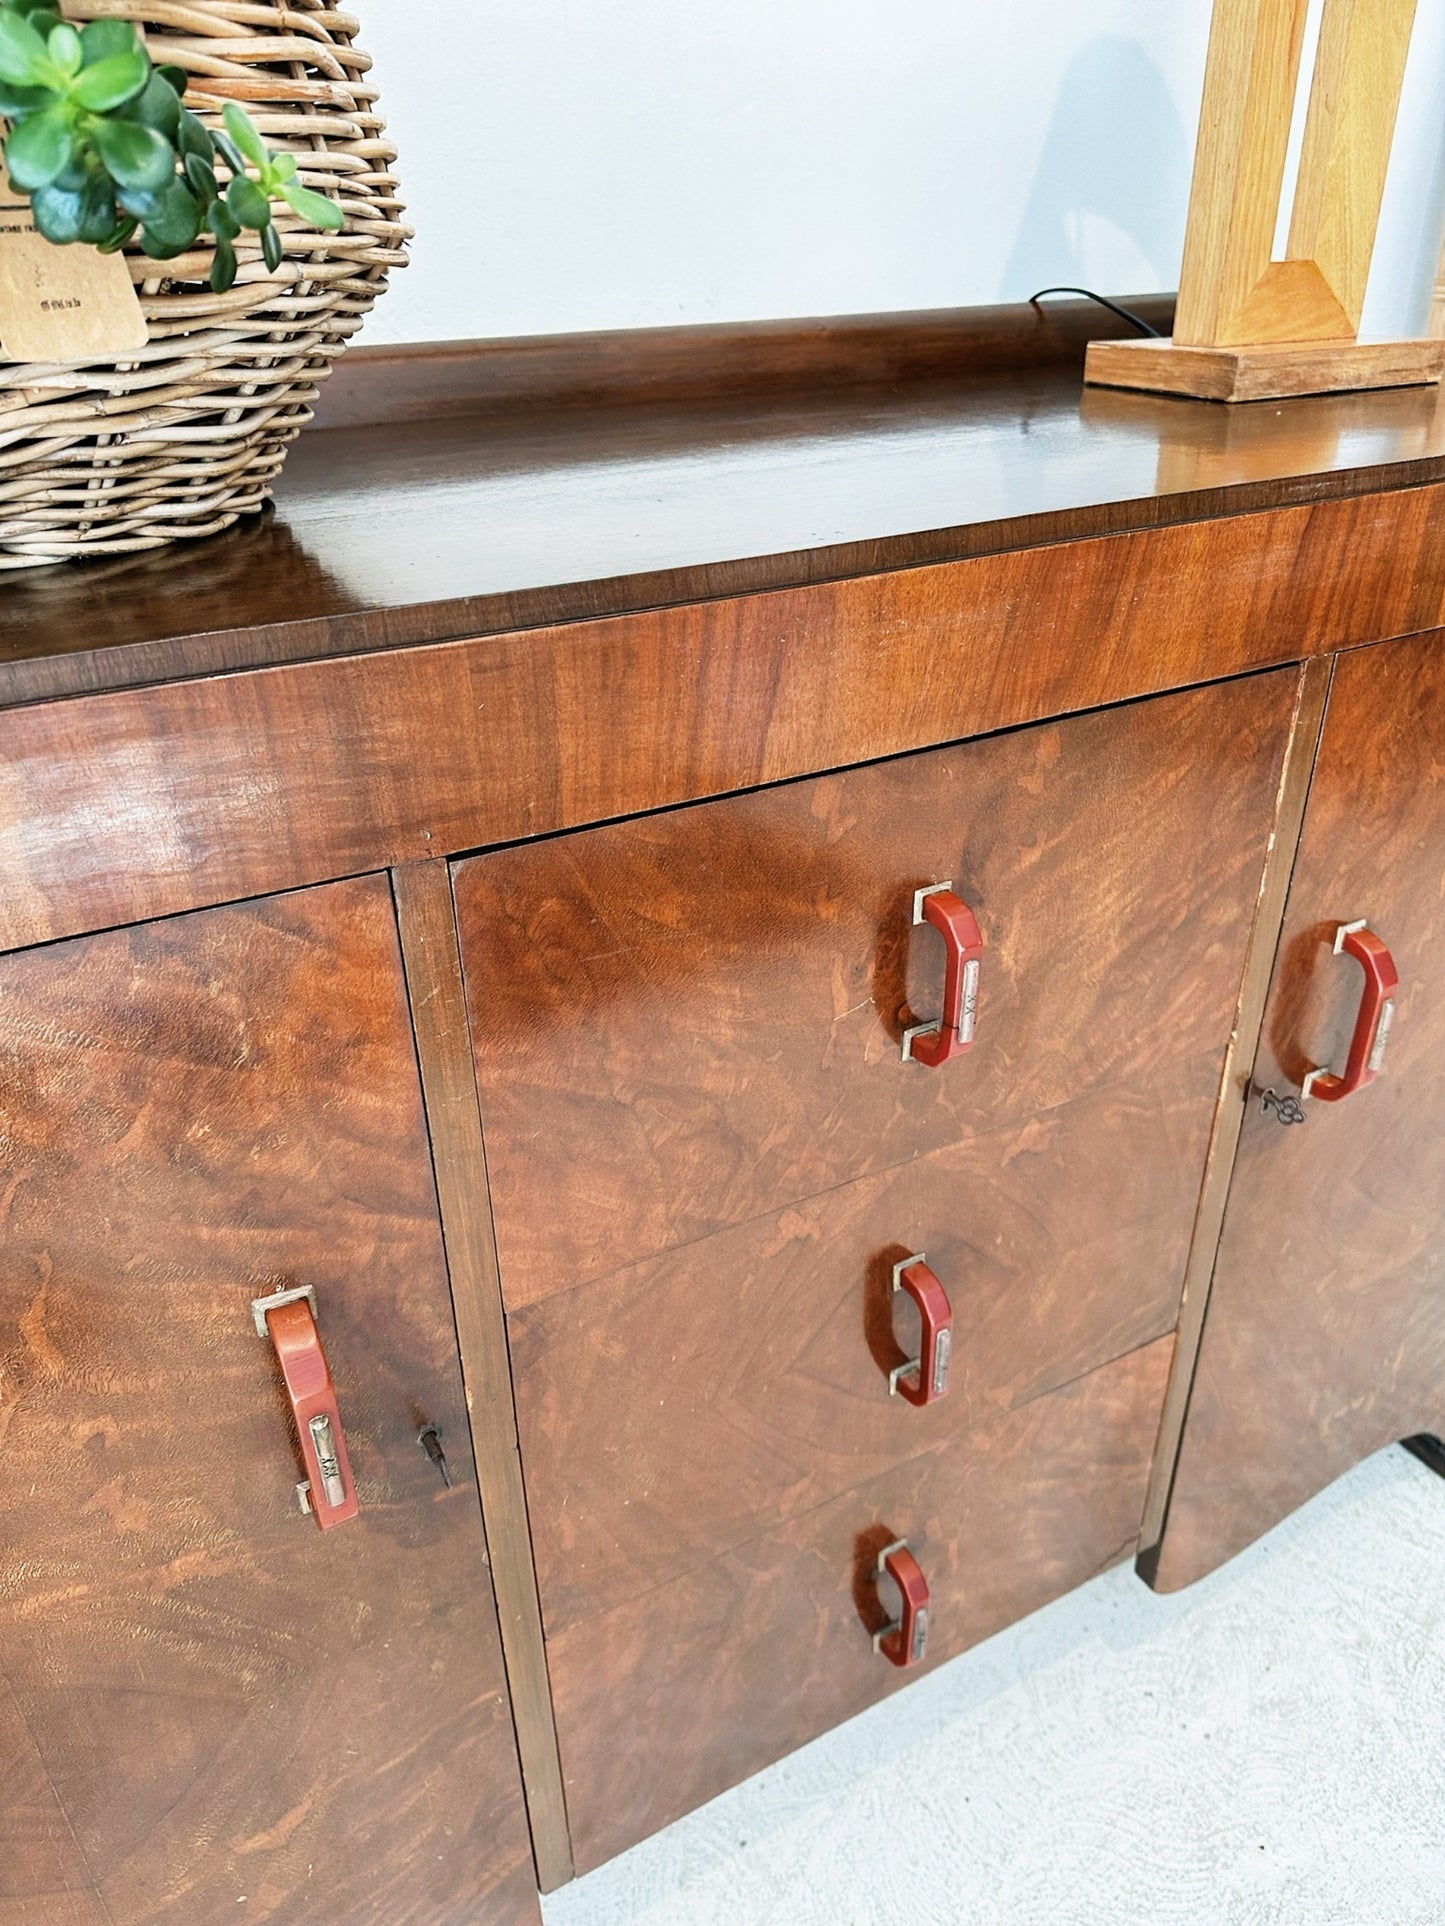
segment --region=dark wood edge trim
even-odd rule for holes
[[[0,660],[0,711],[48,702],[360,655],[379,654],[511,634],[822,586],[1050,546],[1061,546],[1370,496],[1403,496],[1445,482],[1445,458],[1390,464],[1099,505],[1089,508],[653,573],[416,605],[412,609],[364,611],[255,629],[217,631],[66,654]],[[1365,646],[1390,637],[1369,636],[1343,646]]]
[[[963,377],[1050,365],[1083,364],[1088,341],[1132,336],[1130,325],[1097,303],[1053,297],[1047,302],[549,335],[357,347],[342,357],[318,399],[312,432],[506,411],[643,402],[716,401],[786,388],[793,391]],[[1175,295],[1158,293],[1118,298],[1165,335],[1172,329]]]
[[[1264,864],[1233,1028],[1227,1048],[1186,1271],[1176,1343],[1141,1529],[1138,1571],[1153,1583],[1197,1363],[1239,1140],[1251,1091],[1253,1071],[1334,670],[1335,657],[1317,657],[1303,665],[1279,786],[1274,824]]]
[[[490,1562],[539,1885],[553,1891],[574,1876],[522,1471],[505,1323],[449,869],[443,861],[422,861],[393,868],[391,875],[420,1070]]]

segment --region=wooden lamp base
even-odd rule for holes
[[[1091,342],[1086,353],[1085,381],[1092,384],[1228,402],[1254,401],[1324,393],[1438,383],[1445,374],[1445,340],[1411,339],[1388,342],[1329,340],[1200,347],[1178,345],[1169,338]]]

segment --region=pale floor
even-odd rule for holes
[[[1126,1567],[1106,1575],[840,1729],[546,1902],[547,1926],[1267,1926],[1445,1926],[1445,1483],[1397,1448],[1356,1469],[1254,1549],[1185,1594],[1156,1597]]]

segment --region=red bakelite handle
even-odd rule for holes
[[[1365,980],[1344,1072],[1337,1075],[1323,1068],[1312,1070],[1305,1079],[1301,1095],[1328,1102],[1342,1100],[1372,1082],[1379,1072],[1394,1013],[1399,980],[1395,963],[1387,946],[1362,923],[1340,925],[1334,947],[1336,954],[1348,954],[1361,964]]]
[[[983,939],[975,914],[947,883],[916,894],[914,924],[926,921],[942,935],[947,953],[943,1015],[936,1024],[914,1026],[905,1032],[902,1054],[928,1067],[938,1067],[969,1050],[974,1043]]]
[[[928,1583],[915,1556],[902,1540],[880,1552],[877,1573],[890,1577],[900,1592],[901,1606],[899,1620],[874,1636],[874,1648],[897,1667],[906,1668],[918,1664],[925,1656],[929,1625],[930,1595]]]
[[[908,1294],[919,1310],[922,1334],[919,1356],[890,1373],[890,1390],[916,1406],[925,1406],[945,1396],[949,1388],[952,1342],[952,1308],[944,1287],[921,1254],[894,1266],[893,1289]]]
[[[302,1456],[308,1476],[310,1505],[323,1532],[358,1516],[359,1510],[335,1389],[311,1304],[302,1297],[265,1310],[265,1323],[276,1350],[296,1425]]]

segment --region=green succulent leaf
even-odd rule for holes
[[[122,209],[140,223],[144,223],[154,215],[158,215],[163,204],[168,183],[156,189],[146,190],[122,187],[117,190],[116,197]]]
[[[79,239],[96,246],[102,244],[116,228],[118,216],[115,198],[110,182],[102,173],[91,176],[79,191],[80,204]]]
[[[50,60],[59,71],[68,77],[76,74],[82,69],[83,51],[80,35],[76,28],[66,21],[60,20],[50,30],[47,39],[47,50]]]
[[[184,169],[186,181],[202,205],[207,206],[218,196],[219,186],[213,167],[193,153],[185,156]]]
[[[170,241],[143,225],[140,232],[141,249],[151,258],[163,260],[172,259],[186,251],[186,244]]]
[[[278,273],[285,263],[284,241],[272,215],[278,202],[315,227],[335,232],[345,224],[338,203],[302,185],[295,153],[271,153],[251,117],[235,102],[224,105],[222,129],[210,130],[182,104],[190,77],[177,65],[155,66],[132,22],[110,17],[74,24],[63,18],[56,0],[0,0],[0,116],[11,125],[4,142],[5,158],[15,187],[31,196],[37,229],[57,245],[85,242],[113,253],[135,239],[153,259],[172,259],[194,245],[203,226],[216,237],[210,280],[217,293],[231,289],[239,272],[235,245],[244,228],[257,232],[268,272]],[[222,160],[229,177],[223,194],[216,170]]]
[[[210,284],[213,292],[220,294],[228,291],[234,284],[237,272],[237,261],[234,249],[230,241],[218,237],[210,275]]]
[[[201,226],[202,210],[194,197],[178,179],[173,179],[168,188],[156,196],[155,205],[142,218],[146,238],[176,254],[191,246],[197,238]]]
[[[31,204],[37,230],[48,240],[57,245],[68,245],[80,240],[83,217],[83,198],[79,191],[65,190],[53,185],[39,189],[33,194]]]
[[[8,118],[20,118],[42,111],[56,103],[60,97],[51,89],[41,86],[21,86],[0,79],[0,114]]]
[[[25,192],[50,186],[71,164],[75,151],[75,139],[70,121],[63,108],[58,106],[20,122],[13,130],[6,144],[6,162],[13,184]]]
[[[338,231],[344,226],[344,215],[336,202],[294,181],[285,184],[281,190],[282,197],[298,216],[312,226],[324,231]]]
[[[257,230],[264,228],[271,220],[271,203],[262,189],[244,174],[230,181],[226,197],[229,208],[241,225]]]
[[[22,86],[42,85],[49,63],[46,43],[28,20],[11,11],[0,9],[0,80]]]
[[[71,161],[56,178],[54,185],[68,190],[79,191],[94,177],[106,178],[103,169],[94,155],[82,140],[76,139]]]
[[[93,117],[88,124],[89,132],[108,171],[121,188],[148,191],[160,188],[175,172],[175,153],[161,134],[137,122]]]
[[[139,95],[130,102],[124,117],[151,127],[165,136],[172,145],[176,144],[182,111],[176,95],[160,74],[152,71]]]
[[[127,20],[101,19],[89,23],[82,27],[80,35],[83,55],[83,66],[89,68],[107,59],[135,54],[147,59],[141,41],[134,27]]]
[[[180,115],[178,134],[178,150],[183,158],[193,154],[210,164],[214,157],[214,149],[210,133],[194,114],[183,108]]]
[[[224,198],[217,198],[207,210],[206,224],[220,241],[235,242],[241,230],[240,224],[232,213]]]
[[[214,152],[219,153],[226,163],[232,174],[239,177],[247,172],[245,160],[228,134],[218,129],[209,136]]]
[[[266,148],[254,124],[244,110],[236,102],[227,102],[223,109],[223,118],[227,132],[237,148],[250,162],[258,167],[264,166],[268,157]]]
[[[109,236],[98,244],[100,252],[104,254],[116,253],[130,240],[136,231],[139,224],[133,217],[120,217],[115,227]]]
[[[152,76],[148,60],[142,52],[137,52],[110,56],[77,72],[70,88],[70,98],[92,113],[108,113],[148,91]],[[173,110],[178,105],[171,90],[160,82],[160,91]]]

